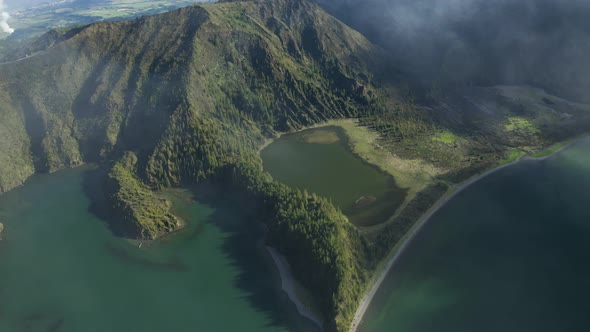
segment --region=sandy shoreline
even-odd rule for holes
[[[576,139],[560,148],[547,156],[537,158],[526,155],[518,158],[512,162],[492,169],[480,175],[476,175],[452,188],[431,207],[413,226],[404,236],[392,250],[393,256],[387,260],[387,262],[380,272],[378,277],[369,290],[362,299],[358,307],[351,325],[350,332],[355,332],[360,324],[372,300],[389,272],[411,241],[420,230],[436,212],[458,194],[473,184],[486,177],[503,169],[516,164],[522,160],[535,160],[539,161],[547,159],[562,151],[580,139]]]
[[[301,302],[296,293],[295,280],[285,257],[280,254],[276,249],[267,246],[266,248],[274,261],[279,272],[283,291],[285,291],[290,299],[296,306],[298,313],[302,316],[310,320],[323,330],[323,322],[320,317],[319,317],[310,310]]]

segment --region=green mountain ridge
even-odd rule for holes
[[[363,38],[308,3],[270,2],[265,5],[269,13],[256,12],[257,3],[250,2],[189,7],[161,15],[126,22],[100,23],[81,28],[63,38],[52,32],[34,46],[38,50],[45,46],[51,46],[40,54],[20,62],[0,67],[4,84],[11,81],[11,86],[2,86],[9,106],[16,105],[8,113],[23,114],[35,159],[34,166],[39,171],[51,171],[89,161],[99,161],[115,150],[150,150],[180,107],[194,107],[198,114],[214,113],[224,101],[248,108],[238,111],[249,120],[264,122],[266,132],[286,130],[323,121],[329,117],[311,107],[338,107],[338,117],[354,115],[354,109],[343,99],[338,105],[320,90],[339,86],[342,90],[364,89],[353,79],[348,78],[349,73],[363,71],[366,78],[368,72],[357,53],[364,48],[369,53],[372,46]],[[304,42],[303,36],[318,34],[311,21],[327,26],[335,25],[332,36],[345,31],[344,36],[334,40],[341,45],[330,44],[330,39],[324,38],[325,45]],[[6,167],[1,171],[0,188],[6,191],[24,180],[23,176],[13,176],[13,171]],[[300,23],[303,31],[291,30],[292,22],[285,23],[276,19],[272,11],[286,11],[289,6],[292,13],[284,12],[286,18]],[[325,56],[321,52],[334,46],[349,52],[340,54],[333,52],[333,59],[323,59],[321,64],[314,58]],[[253,105],[252,99],[257,93],[269,95],[269,105]],[[319,74],[319,65],[329,66],[331,76],[338,79],[327,80]],[[285,87],[268,87],[268,81],[286,83]],[[252,86],[251,91],[241,91],[241,84]],[[284,108],[279,115],[268,107]],[[314,98],[299,98],[308,93],[315,94]],[[32,174],[31,161],[28,160],[28,175]],[[352,90],[351,96],[366,97]],[[26,152],[26,143],[19,146]],[[254,107],[267,108],[261,112]],[[29,159],[24,152],[21,159]],[[313,15],[323,18],[311,19]]]
[[[87,163],[100,163],[109,168],[106,176],[107,198],[119,224],[134,238],[155,239],[180,227],[182,223],[171,214],[171,205],[156,194],[157,189],[210,181],[242,196],[268,229],[266,241],[286,256],[298,280],[313,292],[329,331],[347,331],[371,275],[377,265],[425,211],[452,185],[514,154],[538,150],[583,132],[590,122],[589,107],[574,104],[528,88],[475,88],[459,92],[438,88],[412,95],[384,64],[387,59],[383,51],[309,0],[261,0],[228,2],[188,7],[163,14],[120,22],[98,23],[65,31],[53,31],[11,56],[14,61],[0,66],[0,193],[18,186],[34,173],[50,172]],[[415,195],[398,217],[372,234],[356,228],[326,198],[287,187],[263,172],[258,150],[269,137],[342,118],[352,118],[379,134],[378,146],[405,160],[421,160],[435,170],[431,185]]]
[[[35,172],[50,172],[91,162],[106,162],[119,159],[126,151],[125,159],[115,163],[109,175],[109,200],[122,221],[136,225],[136,237],[152,239],[174,229],[178,223],[170,222],[169,206],[155,204],[158,200],[146,189],[173,186],[215,178],[234,181],[233,187],[266,201],[259,208],[266,222],[275,221],[267,240],[287,256],[302,283],[316,293],[330,330],[345,330],[361,293],[364,272],[355,256],[360,254],[362,240],[343,215],[322,198],[290,189],[262,175],[257,149],[269,135],[322,122],[330,118],[353,117],[373,104],[368,62],[374,47],[361,36],[307,1],[264,1],[227,3],[188,7],[164,14],[125,22],[99,23],[76,29],[74,33],[45,35],[34,47],[32,56],[24,60],[0,66],[2,107],[0,133],[5,139],[0,147],[4,153],[0,168],[0,190],[5,191],[14,188]],[[290,202],[298,202],[298,213],[289,213]],[[313,276],[306,272],[311,267],[316,267]],[[143,211],[148,205],[154,213]]]

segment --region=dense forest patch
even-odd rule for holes
[[[590,121],[589,107],[542,93],[532,87],[450,88],[431,93],[413,91],[399,82],[398,72],[390,68],[382,50],[308,0],[259,0],[192,6],[160,15],[121,22],[105,22],[47,34],[36,44],[34,56],[10,65],[0,65],[0,171],[0,192],[14,188],[35,172],[49,172],[94,161],[111,166],[108,176],[108,202],[134,230],[133,236],[153,239],[179,227],[178,221],[170,212],[170,204],[153,193],[159,189],[208,182],[242,193],[269,229],[267,242],[286,256],[301,283],[315,293],[329,331],[346,331],[373,270],[421,215],[452,185],[512,157],[515,151],[534,152],[587,131]],[[358,134],[350,134],[352,150],[394,176],[401,187],[412,189],[403,209],[374,235],[359,231],[328,199],[278,183],[263,171],[258,151],[265,141],[281,133],[324,124],[332,120],[343,121],[342,126]]]

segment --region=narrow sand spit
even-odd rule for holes
[[[400,256],[414,237],[419,231],[438,210],[458,194],[471,185],[484,178],[500,170],[513,165],[522,160],[544,160],[560,152],[578,140],[565,145],[551,154],[547,156],[536,158],[529,156],[522,156],[511,163],[500,166],[490,170],[480,175],[477,175],[467,180],[450,190],[419,219],[410,230],[394,248],[390,255],[393,255],[382,269],[378,277],[374,282],[372,286],[362,299],[358,307],[351,325],[350,332],[355,332],[360,324],[370,304],[385,278]]]
[[[276,249],[267,246],[266,248],[272,257],[279,271],[281,280],[282,288],[287,294],[290,300],[295,304],[300,315],[312,321],[323,330],[323,321],[314,313],[305,306],[298,297],[296,293],[295,280],[293,276],[289,265],[285,257],[280,254]]]

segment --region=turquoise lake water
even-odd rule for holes
[[[137,244],[113,236],[104,222],[89,212],[90,202],[82,187],[89,169],[74,169],[50,175],[35,176],[23,187],[0,196],[0,221],[5,224],[4,238],[0,243],[0,331],[63,332],[97,332],[226,331],[317,331],[312,324],[298,315],[294,306],[281,289],[277,272],[259,241],[261,234],[255,224],[246,220],[231,203],[220,202],[217,206],[177,199],[178,212],[188,220],[187,228],[158,242],[138,248]],[[185,191],[181,196],[191,196]]]
[[[0,221],[5,224],[4,238],[0,243],[0,331],[64,332],[91,331],[317,331],[312,323],[297,314],[295,307],[281,290],[277,272],[260,243],[261,230],[243,215],[244,209],[227,200],[209,204],[187,191],[175,191],[178,213],[188,219],[187,229],[139,249],[136,244],[113,236],[104,222],[89,212],[90,202],[83,185],[89,169],[83,168],[33,178],[23,187],[0,196]],[[590,326],[590,151],[590,139],[585,139],[545,161],[526,161],[502,170],[467,188],[437,212],[412,242],[387,277],[370,307],[359,331],[432,332],[580,332]]]

